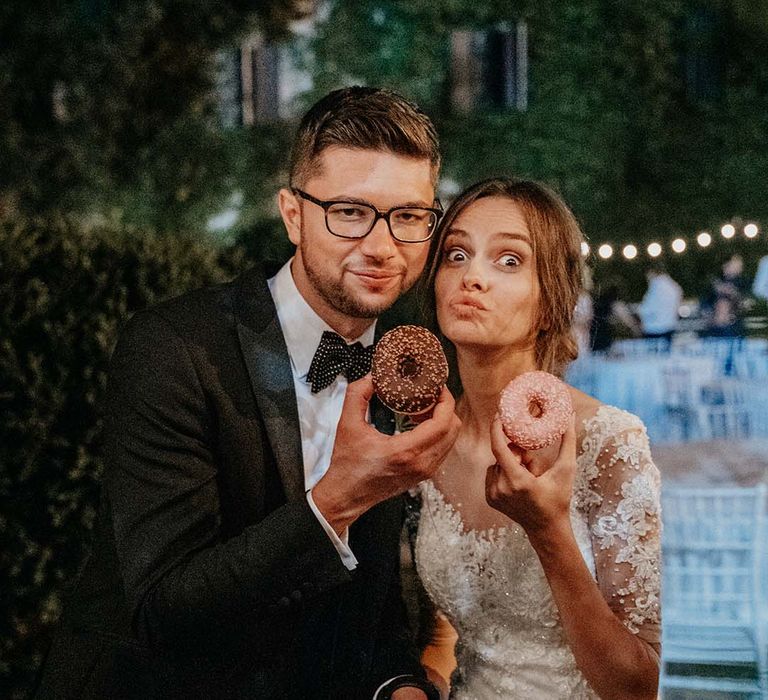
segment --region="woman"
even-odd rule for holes
[[[433,243],[435,256],[425,284],[435,303],[437,322],[455,361],[461,386],[457,409],[462,425],[455,446],[433,479],[421,484],[421,511],[415,545],[416,567],[430,598],[458,632],[451,698],[656,698],[660,648],[659,571],[659,474],[651,460],[645,429],[638,418],[570,388],[576,418],[558,446],[531,453],[509,446],[496,416],[497,397],[510,379],[537,368],[559,375],[577,354],[571,328],[581,280],[580,229],[567,207],[551,191],[533,182],[494,178],[471,187],[448,210]]]

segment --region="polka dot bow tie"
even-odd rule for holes
[[[339,374],[343,374],[351,382],[361,378],[370,371],[374,345],[364,347],[359,341],[349,346],[340,335],[330,331],[324,331],[310,366],[307,376],[307,381],[311,383],[311,393],[317,393],[331,384]]]

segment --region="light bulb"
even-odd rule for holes
[[[753,238],[757,236],[759,232],[757,225],[753,223],[750,223],[744,226],[744,234],[749,238]]]
[[[677,238],[672,242],[671,246],[673,250],[677,253],[682,253],[686,248],[686,243],[683,239]]]

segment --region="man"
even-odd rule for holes
[[[228,284],[186,295],[136,315],[125,328],[112,360],[105,436],[106,468],[101,516],[92,554],[49,655],[38,698],[371,698],[424,699],[428,690],[408,633],[399,587],[399,541],[403,504],[399,494],[432,474],[453,442],[458,425],[452,397],[445,389],[431,417],[409,433],[384,435],[367,422],[389,418],[375,402],[365,360],[375,332],[375,318],[413,284],[426,262],[430,238],[439,214],[433,198],[440,157],[434,128],[426,116],[399,96],[377,89],[351,88],[333,92],[314,106],[300,124],[291,160],[290,187],[279,191],[279,210],[297,253],[269,280],[259,268]]]
[[[704,306],[708,312],[708,327],[706,331],[707,335],[717,337],[742,337],[744,333],[744,302],[745,294],[748,290],[748,286],[743,276],[744,264],[742,256],[738,254],[734,254],[723,263],[721,275],[712,281],[712,287]]]
[[[648,282],[648,288],[637,311],[641,321],[643,336],[647,338],[662,338],[668,350],[671,345],[672,337],[677,328],[679,316],[678,310],[682,300],[682,290],[679,284],[672,279],[661,262],[654,262],[646,272],[646,278]]]
[[[768,300],[768,254],[759,259],[755,276],[752,287],[752,293],[756,298],[761,299]]]

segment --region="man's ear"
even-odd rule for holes
[[[301,232],[301,207],[297,196],[293,194],[288,188],[281,188],[278,194],[278,205],[280,213],[290,240],[294,245],[298,246],[300,242]]]

